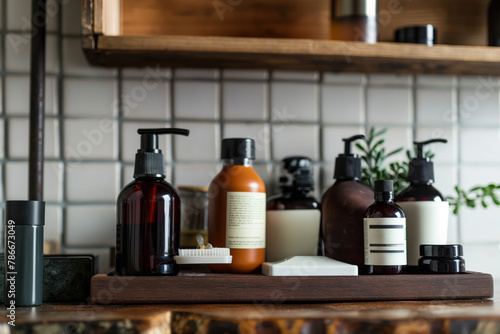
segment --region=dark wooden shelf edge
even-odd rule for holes
[[[297,302],[377,301],[386,300],[448,300],[493,298],[493,277],[488,274],[470,272],[466,274],[456,275],[402,275],[382,276],[286,277],[271,277],[260,275],[222,275],[210,274],[184,275],[172,277],[156,277],[152,276],[136,277],[121,277],[102,275],[97,275],[92,278],[91,289],[91,302],[98,304],[161,303],[212,303]]]
[[[207,68],[238,68],[261,69],[300,70],[343,72],[382,73],[422,74],[473,75],[500,75],[500,49],[488,47],[439,45],[430,48],[424,45],[385,43],[366,45],[361,43],[328,41],[217,37],[168,36],[162,37],[108,36],[95,36],[96,40],[95,46],[84,42],[84,51],[89,62],[94,65],[109,67],[140,67],[151,66]]]

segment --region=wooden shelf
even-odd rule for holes
[[[93,277],[91,281],[91,302],[100,304],[155,303],[219,303],[236,302],[241,303],[264,302],[275,302],[278,297],[280,302],[323,302],[385,300],[444,300],[489,298],[493,297],[493,280],[490,274],[470,272],[464,274],[444,275],[371,275],[349,276],[291,276],[275,277],[256,274],[222,274],[191,272],[182,272],[177,276],[111,276],[100,274]]]
[[[479,46],[443,45],[432,46],[383,42],[372,44],[313,39],[275,38],[196,36],[173,36],[151,35],[144,36],[122,35],[111,36],[106,31],[117,31],[117,26],[109,28],[102,18],[107,17],[102,0],[85,0],[82,9],[83,49],[89,62],[94,65],[110,67],[142,67],[146,66],[231,68],[299,70],[309,70],[343,72],[430,74],[473,75],[500,75],[500,48]],[[109,19],[105,22],[121,22],[119,17],[114,20]]]
[[[95,48],[84,48],[88,60],[95,65],[114,67],[135,67],[150,66],[191,67],[240,68],[254,68],[296,70],[310,70],[344,72],[364,72],[450,74],[475,75],[500,75],[500,48],[473,46],[436,45],[431,47],[423,45],[388,43],[367,44],[359,42],[351,42],[293,39],[210,37],[182,36],[107,36],[101,35],[95,37]]]

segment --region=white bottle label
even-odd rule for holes
[[[300,210],[268,210],[266,214],[266,261],[271,262],[282,260],[294,256],[313,256],[317,255],[317,251],[319,238],[321,214],[319,210],[315,209],[304,209]]]
[[[364,239],[365,265],[385,265],[389,266],[402,265],[406,265],[406,218],[364,218]]]
[[[226,224],[226,247],[237,249],[256,249],[265,248],[266,242],[265,234],[266,224],[266,193],[254,192],[227,192],[227,199]]]
[[[447,240],[448,220],[449,206],[448,202],[420,201],[413,201],[409,202],[396,202],[403,210],[407,220],[407,259],[408,265],[417,266],[420,255],[418,247],[422,244],[446,244]]]

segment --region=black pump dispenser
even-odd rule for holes
[[[447,140],[438,138],[439,139],[431,139],[426,141],[420,142],[414,142],[417,148],[417,156],[410,161],[409,168],[408,176],[407,180],[411,183],[425,183],[434,182],[434,173],[433,162],[427,157],[425,157],[424,153],[423,146],[436,142],[447,143]]]
[[[341,154],[336,158],[334,175],[334,179],[341,180],[357,180],[361,179],[362,174],[361,165],[361,160],[357,154],[351,153],[351,143],[356,140],[365,138],[365,135],[356,135],[349,138],[344,138],[343,140],[345,143],[345,150],[344,154]]]
[[[154,177],[165,177],[165,172],[162,152],[158,147],[158,135],[163,134],[172,134],[188,136],[189,134],[189,130],[176,128],[154,128],[152,129],[138,129],[138,132],[141,136],[141,147],[136,154],[135,163],[134,178],[149,176]]]
[[[297,190],[310,191],[314,189],[313,170],[311,162],[309,158],[302,156],[293,156],[282,159],[281,174],[279,180],[279,184],[282,189],[287,190]]]

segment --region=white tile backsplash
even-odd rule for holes
[[[272,125],[271,129],[273,141],[272,142],[272,152],[274,160],[278,161],[290,155],[304,155],[314,160],[319,159],[319,127],[316,125],[290,125],[292,124],[283,126],[281,125]]]
[[[390,125],[395,124],[410,125],[413,121],[413,114],[411,90],[407,88],[390,88],[368,87],[366,104],[368,115],[368,124],[377,125],[377,124]]]
[[[188,137],[182,136],[174,136],[174,157],[176,161],[186,162],[189,161],[209,161],[214,162],[220,160],[220,142],[221,142],[219,125],[214,123],[197,123],[177,122],[174,127],[190,129],[190,133]]]
[[[462,128],[460,131],[460,154],[462,162],[473,163],[478,164],[488,162],[492,163],[500,162],[500,130],[492,128]]]
[[[67,246],[72,247],[82,247],[111,246],[115,245],[116,239],[116,210],[114,205],[84,206],[69,205],[66,209],[65,222],[65,236],[64,241]]]
[[[79,165],[66,169],[66,200],[72,203],[97,202],[107,202],[111,203],[115,202],[119,191],[119,166],[115,163],[80,163]]]
[[[416,121],[418,125],[449,126],[455,124],[457,119],[456,90],[451,88],[419,88],[416,93]]]
[[[28,197],[28,162],[7,162],[5,165],[5,172],[8,177],[5,180],[6,200],[26,200]],[[44,168],[44,200],[48,202],[60,202],[62,199],[62,184],[60,174],[58,171],[60,167],[60,163],[46,162]]]
[[[318,81],[320,76],[318,72],[304,71],[273,71],[272,74],[272,79],[274,80],[289,81],[309,81],[314,82]]]
[[[174,84],[174,115],[178,118],[185,118],[216,119],[219,109],[219,84],[215,82],[191,81],[179,81]]]
[[[268,116],[268,102],[267,95],[268,87],[266,83],[242,82],[226,81],[223,85],[223,102],[222,109],[224,118],[230,120],[265,120]]]
[[[97,67],[89,65],[81,49],[81,37],[64,37],[62,40],[63,66],[63,70],[66,75],[87,76],[114,76],[117,74],[117,70],[112,68]]]
[[[318,85],[313,83],[295,83],[273,82],[271,86],[271,108],[285,111],[293,121],[314,121],[318,120]]]
[[[323,85],[321,94],[322,104],[321,102],[322,121],[323,123],[346,124],[362,124],[365,120],[364,95],[364,89],[360,86],[343,86]]]
[[[482,89],[461,89],[459,93],[459,107],[458,111],[459,121],[464,125],[498,126],[500,123],[500,113],[499,102],[500,96],[498,88],[492,87],[485,87]]]
[[[28,73],[30,69],[30,51],[31,49],[29,40],[21,36],[17,33],[6,33],[5,54],[5,64],[7,71],[14,72],[24,72]],[[46,53],[45,57],[46,61],[46,73],[57,73],[59,69],[59,51],[58,40],[56,36],[49,33],[46,37]]]
[[[161,82],[155,81],[149,82],[142,80],[124,80],[122,83],[122,100],[121,104],[122,110],[122,115],[124,118],[143,119],[150,119],[163,120],[170,119],[171,109],[170,86],[170,82]]]
[[[116,115],[118,107],[117,90],[117,86],[116,81],[107,79],[103,80],[87,79],[67,79],[64,81],[63,100],[63,114],[66,116],[83,116],[112,117]]]
[[[116,120],[104,119],[66,119],[64,122],[64,146],[63,150],[65,159],[69,160],[73,163],[77,163],[83,160],[101,159],[106,160],[112,160],[117,159],[118,145],[118,137]]]
[[[29,152],[29,122],[28,118],[17,118],[8,120],[9,131],[7,140],[8,146],[9,158],[13,159],[28,158]],[[45,120],[44,124],[44,156],[47,158],[59,158],[59,128],[57,119],[49,119],[51,118]]]
[[[220,142],[223,137],[253,137],[257,145],[255,168],[272,194],[277,178],[273,170],[284,156],[301,154],[313,157],[318,185],[316,193],[319,200],[323,190],[333,184],[334,160],[345,147],[340,139],[364,132],[374,125],[379,129],[389,128],[385,137],[387,150],[399,147],[412,148],[413,135],[418,140],[444,136],[450,143],[434,145],[436,186],[444,195],[454,195],[454,186],[459,183],[465,190],[475,185],[500,184],[500,115],[499,78],[487,76],[409,75],[281,71],[238,69],[169,69],[152,65],[146,68],[110,69],[89,66],[84,58],[80,43],[81,1],[72,0],[62,2],[61,11],[50,11],[47,41],[46,116],[47,127],[44,196],[47,203],[46,238],[61,242],[64,253],[99,253],[101,270],[107,271],[109,263],[109,246],[115,245],[116,197],[122,186],[132,180],[134,157],[141,141],[136,128],[177,126],[191,129],[190,137],[160,136],[160,147],[165,154],[166,180],[176,185],[207,185],[220,169]],[[27,123],[29,108],[29,43],[22,43],[30,6],[28,0],[6,0],[6,30],[0,56],[4,65],[1,82],[0,111],[0,199],[26,199],[28,178]],[[500,271],[490,264],[500,261],[498,216],[500,207],[486,209],[464,210],[460,216],[450,218],[449,241],[464,243],[467,269],[491,272],[500,278]],[[404,151],[391,160],[407,160]],[[52,6],[58,0],[48,0],[48,8]]]

